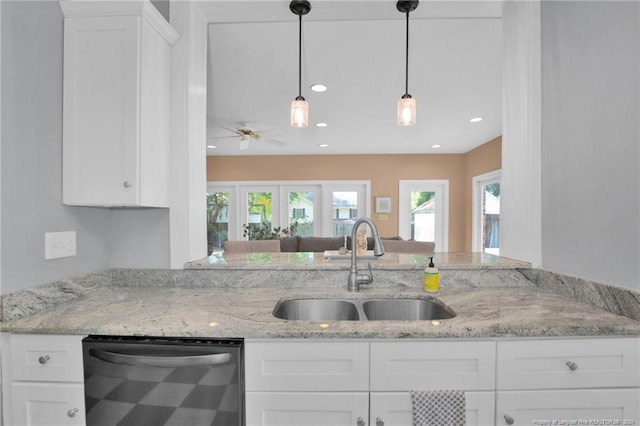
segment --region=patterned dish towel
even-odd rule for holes
[[[410,391],[413,407],[413,416],[414,426],[464,426],[466,422],[465,406],[466,406],[464,391],[454,390],[433,390],[431,391]]]

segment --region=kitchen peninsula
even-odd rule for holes
[[[80,339],[89,334],[189,337],[240,337],[245,339],[246,425],[281,425],[284,418],[300,425],[316,425],[319,414],[332,425],[353,425],[360,419],[371,425],[379,418],[393,425],[411,424],[410,389],[465,389],[467,424],[480,426],[502,424],[502,420],[543,418],[558,401],[563,418],[570,418],[588,407],[617,419],[639,421],[640,316],[637,292],[551,273],[514,260],[475,253],[436,253],[440,274],[440,291],[431,296],[422,290],[422,273],[428,259],[418,255],[390,254],[371,261],[374,281],[356,293],[346,292],[349,260],[324,258],[323,253],[257,253],[228,256],[216,255],[187,264],[183,270],[110,269],[64,280],[2,296],[2,338],[15,360],[32,358],[34,369],[42,371],[36,357],[49,353],[63,354],[68,366],[54,384],[33,378],[12,377],[15,388],[50,390],[44,400],[67,396],[58,419],[77,414],[84,425]],[[435,297],[456,313],[456,317],[434,321],[287,321],[273,316],[274,305],[285,298],[338,299],[404,298],[429,299]],[[26,391],[11,398],[13,420],[27,418],[33,396]],[[69,393],[61,394],[56,386],[69,386]],[[19,371],[4,364],[5,371]]]

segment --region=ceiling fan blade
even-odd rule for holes
[[[237,128],[229,127],[231,126],[222,125],[218,125],[218,127],[219,127],[226,130],[233,132],[235,135],[238,131]]]
[[[237,135],[230,135],[228,136],[211,136],[206,139],[234,139],[240,137]]]
[[[262,141],[282,146],[287,145],[287,143],[283,141],[275,139],[270,139],[264,138],[260,140]]]

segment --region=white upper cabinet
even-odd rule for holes
[[[59,2],[65,16],[64,39],[63,201],[66,205],[169,207],[170,63],[171,47],[179,36],[148,0],[135,0],[123,2],[67,0]]]

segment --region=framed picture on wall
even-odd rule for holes
[[[376,197],[375,202],[376,213],[391,213],[391,197]]]

